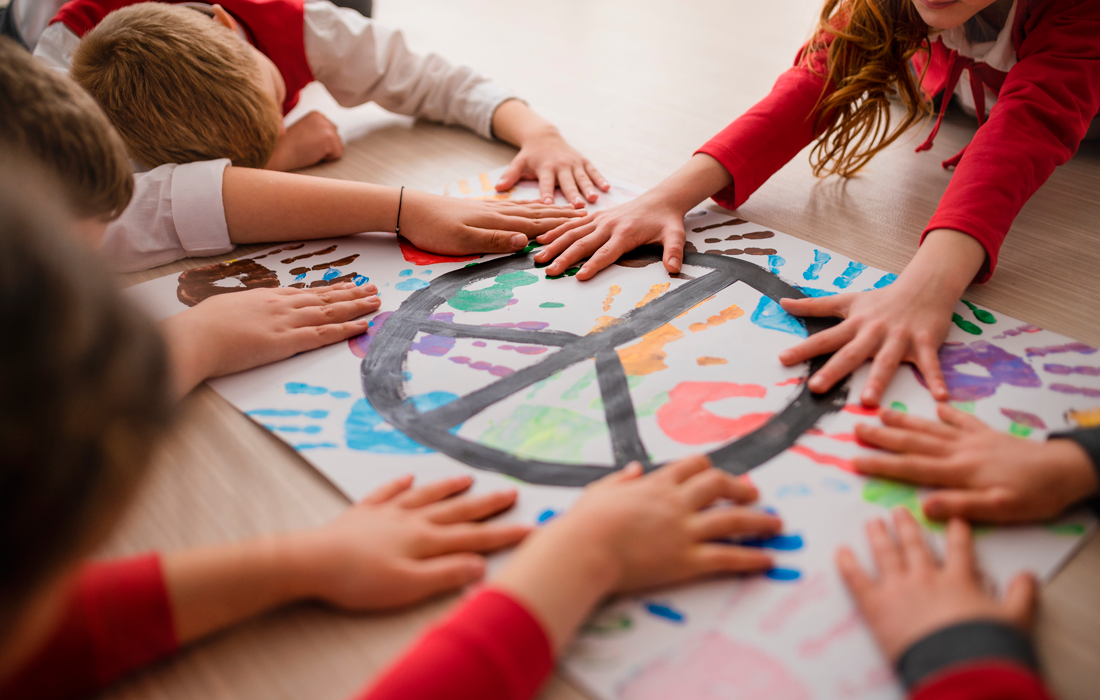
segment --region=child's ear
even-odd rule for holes
[[[214,14],[214,21],[218,22],[235,33],[238,33],[238,24],[236,21],[221,5],[216,4],[212,7]]]

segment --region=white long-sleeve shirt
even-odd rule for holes
[[[417,55],[408,49],[401,32],[383,27],[353,10],[337,7],[327,0],[317,0],[305,3],[304,36],[306,60],[314,76],[342,106],[349,107],[374,102],[392,112],[465,127],[486,138],[492,138],[492,118],[498,106],[516,95],[466,66],[455,66],[436,54]],[[134,198],[121,217],[109,225],[101,248],[104,256],[115,271],[129,272],[161,265],[185,257],[223,254],[232,250],[222,199],[222,180],[228,159],[163,166],[135,174]],[[79,37],[59,21],[46,27],[35,49],[35,55],[57,69],[68,71]]]

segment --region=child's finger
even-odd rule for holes
[[[329,325],[338,324],[353,320],[374,312],[379,308],[381,301],[377,296],[369,296],[350,301],[303,307],[295,312],[293,319],[294,324],[300,328],[309,328],[313,327],[320,332],[321,328]]]
[[[318,306],[354,300],[377,295],[377,287],[372,283],[357,286],[352,281],[344,284],[295,290],[298,294],[292,300],[299,308],[307,306]]]
[[[712,464],[710,458],[703,454],[695,454],[668,464],[653,472],[652,478],[675,484],[680,484],[685,482],[693,476],[711,468]]]
[[[518,251],[525,247],[530,240],[525,234],[513,231],[467,227],[464,233],[463,248],[470,252],[493,253],[506,253]]]
[[[710,469],[696,474],[685,481],[682,486],[682,493],[688,504],[694,509],[698,510],[721,498],[727,499],[739,503],[751,502],[756,494],[755,488],[741,480],[723,471],[715,469]]]
[[[548,244],[536,254],[536,262],[543,264],[549,263],[547,274],[558,274],[572,265],[574,254],[568,252],[576,241],[595,235],[599,225],[594,221],[581,225],[566,232]],[[600,235],[601,240],[606,240],[608,236]]]
[[[467,490],[473,485],[473,479],[468,476],[456,476],[438,480],[408,492],[397,499],[396,504],[405,509],[415,509],[437,502]]]
[[[544,167],[538,171],[538,179],[540,195],[540,201],[546,204],[553,204],[554,200],[556,177],[555,173],[550,167]]]
[[[917,366],[934,399],[940,402],[950,400],[950,395],[939,361],[937,345],[917,340],[915,349]]]
[[[857,333],[854,338],[834,353],[826,362],[824,366],[809,379],[808,386],[814,393],[821,393],[829,390],[835,385],[860,367],[868,358],[872,357],[880,341],[876,334],[868,331]]]
[[[684,254],[684,248],[685,236],[681,228],[680,230],[670,230],[665,232],[663,247],[663,263],[667,271],[674,274],[681,271]]]
[[[940,459],[923,455],[903,454],[880,454],[859,455],[853,459],[853,466],[861,474],[935,487],[949,487],[961,485],[965,482],[965,475],[958,470],[944,464]],[[857,429],[857,436],[863,439],[861,434]]]
[[[947,424],[961,430],[968,432],[975,432],[989,428],[981,419],[946,403],[941,402],[937,406],[937,415]]]
[[[517,499],[517,493],[514,489],[445,500],[427,507],[425,514],[429,521],[440,525],[464,522],[479,521],[499,513],[513,506]]]
[[[577,280],[584,281],[590,279],[600,271],[610,266],[623,255],[626,244],[622,240],[610,237],[608,241],[596,250],[582,265],[580,270],[577,274]]]
[[[509,215],[499,217],[490,222],[486,222],[486,227],[493,227],[525,234],[529,238],[535,237],[554,229],[570,220],[563,217],[534,217]]]
[[[575,182],[587,201],[594,204],[598,199],[598,192],[582,165],[574,167],[573,172]]]
[[[887,529],[884,520],[876,518],[866,524],[866,532],[874,560],[881,577],[900,573],[904,570],[903,561],[900,551]]]
[[[923,505],[923,510],[930,519],[941,520],[952,518],[963,518],[970,521],[989,522],[1011,522],[1015,520],[1010,497],[1003,489],[995,487],[978,490],[963,489],[951,490],[938,490],[928,496]]]
[[[774,560],[771,555],[753,548],[710,543],[705,543],[694,546],[689,556],[695,575],[723,572],[736,573],[762,572],[774,567]]]
[[[891,427],[917,431],[947,440],[957,438],[957,430],[953,427],[942,422],[930,420],[922,417],[891,409],[881,409],[879,414],[880,419],[883,424]]]
[[[511,163],[502,174],[495,186],[495,188],[498,192],[507,190],[514,186],[520,179],[523,169],[523,164],[517,156]]]
[[[610,184],[602,174],[594,165],[587,161],[585,161],[584,167],[592,182],[601,190],[605,192],[609,191],[611,186]]]
[[[909,510],[899,507],[893,511],[895,526],[907,570],[917,572],[926,572],[937,568],[937,562],[924,537],[922,530]]]
[[[1038,599],[1038,584],[1033,574],[1024,572],[1018,575],[1011,580],[1007,588],[1003,602],[1011,621],[1023,630],[1028,631],[1033,626]]]
[[[482,579],[486,569],[486,563],[482,556],[470,553],[458,553],[411,562],[409,566],[410,575],[404,583],[409,602],[413,602],[462,587]]]
[[[916,454],[931,456],[945,457],[951,454],[951,444],[940,438],[924,433],[906,429],[883,426],[860,424],[856,428],[856,436],[878,447],[895,453]]]
[[[292,331],[294,340],[292,352],[287,355],[303,352],[330,345],[366,333],[369,327],[369,321],[365,319],[358,319],[341,323],[327,323],[323,325],[303,326]],[[380,301],[365,311],[359,312],[354,315],[362,315],[378,309]]]
[[[779,301],[783,309],[792,315],[802,317],[815,317],[842,316],[850,301],[850,295],[845,294],[826,297],[806,297],[798,299],[790,298],[784,298]]]
[[[966,522],[958,518],[952,518],[948,524],[945,542],[944,569],[947,573],[957,578],[972,580],[977,576],[977,569],[972,544],[972,539],[970,529]]]
[[[694,538],[700,541],[705,541],[749,535],[769,535],[779,532],[783,526],[781,520],[776,516],[753,509],[741,508],[716,508],[692,515],[688,528]]]
[[[836,326],[814,334],[798,344],[781,352],[779,358],[782,364],[789,366],[805,362],[813,358],[833,351],[851,341],[857,332],[854,326],[842,323]]]
[[[862,608],[862,601],[875,589],[875,582],[857,561],[851,549],[845,546],[839,549],[836,556],[836,564],[839,572],[845,584],[857,602]]]
[[[571,232],[579,228],[593,223],[591,218],[593,215],[589,214],[583,219],[572,220],[548,232],[537,237],[536,240],[546,246],[535,255],[537,262],[546,262],[575,239],[571,238],[566,242],[559,242],[564,237]]]
[[[585,202],[578,189],[573,172],[568,168],[560,168],[556,174],[558,184],[566,200],[572,204],[575,208],[580,209],[585,206]]]
[[[547,268],[547,275],[559,275],[588,257],[606,243],[610,237],[607,233],[599,230],[594,223],[591,227],[586,226],[575,230],[572,234],[576,240],[563,252],[557,256],[553,263]]]
[[[861,394],[861,402],[866,406],[877,406],[883,394],[896,373],[907,351],[907,341],[894,337],[888,337],[886,341],[875,355],[872,364],[867,382]]]
[[[488,524],[457,524],[438,527],[432,537],[432,542],[428,544],[424,556],[432,556],[460,552],[470,552],[489,553],[516,544],[532,531],[532,526],[518,523],[490,523]]]
[[[412,474],[399,477],[389,482],[378,488],[366,496],[359,502],[360,504],[375,505],[383,503],[408,490],[415,479]]]

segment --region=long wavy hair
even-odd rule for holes
[[[816,129],[821,133],[810,158],[814,174],[820,177],[831,174],[849,177],[855,174],[878,153],[889,146],[904,132],[925,119],[933,111],[930,102],[924,98],[919,86],[920,80],[910,66],[910,59],[919,51],[928,51],[929,27],[918,14],[911,0],[826,0],[815,35],[802,54],[801,63],[826,77],[826,85],[835,87],[832,93],[822,95],[818,103]],[[895,128],[891,128],[890,98],[893,94],[899,97],[907,113]],[[820,66],[821,51],[827,48],[826,65]]]

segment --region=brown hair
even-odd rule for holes
[[[817,130],[822,132],[810,157],[815,175],[836,174],[846,177],[854,175],[875,155],[890,145],[904,132],[924,119],[932,110],[919,89],[920,78],[911,69],[909,61],[918,51],[927,50],[928,25],[922,20],[910,0],[826,0],[815,36],[801,55],[804,65],[808,65],[813,54],[827,47],[826,69],[811,65],[811,69],[823,74],[834,91],[820,100],[817,107]],[[897,94],[907,111],[900,124],[891,130],[890,96]]]
[[[114,219],[122,213],[132,197],[134,185],[129,158],[122,140],[94,99],[67,77],[47,67],[11,40],[0,37],[0,111],[4,116],[0,139],[40,161],[54,172],[63,185],[74,214],[83,218]]]
[[[279,132],[280,112],[260,86],[261,76],[247,45],[231,31],[195,10],[149,1],[112,12],[80,42],[73,55],[71,71],[74,78],[98,100],[122,136],[135,160],[150,168],[165,164],[229,158],[235,166],[262,168],[270,159]]]
[[[153,324],[123,300],[110,278],[84,246],[73,244],[72,222],[50,207],[56,184],[38,171],[37,165],[12,153],[0,153],[0,324],[9,340],[0,344],[0,553],[0,648],[4,647],[24,607],[35,593],[106,536],[144,473],[154,442],[171,417],[174,403],[169,389],[166,351]]]

